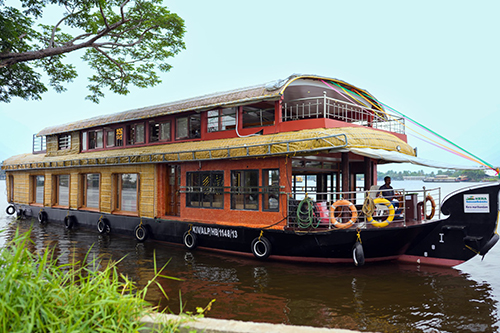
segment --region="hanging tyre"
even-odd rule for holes
[[[365,262],[364,251],[362,246],[361,243],[357,242],[356,242],[353,247],[353,259],[355,266],[363,266]]]
[[[47,212],[46,212],[42,210],[41,210],[38,215],[38,222],[41,224],[45,224],[48,220],[48,216]]]
[[[253,240],[251,246],[251,250],[254,256],[259,259],[265,259],[269,257],[271,253],[272,249],[272,246],[270,241],[265,237],[260,236],[262,237],[258,237]]]
[[[110,225],[108,219],[106,218],[100,218],[97,223],[97,228],[100,234],[108,233],[108,235],[111,231]]]
[[[197,247],[198,243],[196,234],[186,231],[183,236],[183,240],[185,247],[191,250],[195,249]]]
[[[17,209],[16,215],[17,219],[21,219],[25,217],[25,213],[23,209],[19,209],[18,211]]]
[[[16,211],[14,205],[9,205],[6,209],[6,213],[9,215],[13,215]]]
[[[143,242],[147,239],[149,235],[148,228],[144,225],[141,224],[135,227],[134,234],[138,242]]]
[[[72,229],[76,222],[76,218],[75,217],[71,215],[67,215],[64,219],[64,224],[66,229]]]

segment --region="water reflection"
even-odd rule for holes
[[[97,255],[105,261],[125,257],[119,264],[120,271],[135,280],[141,288],[154,276],[154,253],[159,267],[169,262],[164,274],[183,280],[158,279],[168,296],[167,300],[158,288],[152,288],[148,295],[148,300],[163,307],[167,307],[175,313],[179,312],[181,299],[185,310],[194,311],[197,306],[206,306],[212,299],[216,299],[208,317],[277,323],[388,332],[498,332],[497,302],[489,283],[475,281],[465,274],[457,270],[394,264],[389,263],[364,266],[360,268],[352,266],[304,265],[257,261],[252,258],[229,256],[213,252],[187,251],[184,247],[152,242],[138,243],[131,237],[112,235],[101,235],[91,231],[74,229],[70,230],[49,224],[41,227],[36,221],[14,221],[10,219],[5,237],[10,238],[18,227],[24,232],[29,230],[33,224],[31,251],[42,251],[48,247],[53,247],[63,263],[75,258],[83,261],[89,250],[89,259]]]

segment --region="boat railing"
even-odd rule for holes
[[[323,96],[302,98],[286,101],[282,107],[282,121],[289,121],[316,118],[325,118],[337,120],[392,132],[401,134],[405,134],[405,119],[401,117],[397,117],[377,110],[371,109],[358,105],[328,97],[324,94]]]
[[[442,201],[440,188],[427,189],[424,187],[418,190],[394,189],[394,199],[381,197],[380,190],[344,192],[296,192],[288,194],[288,208],[287,229],[307,231],[333,229],[358,228],[362,229],[378,227],[398,227],[422,223],[441,218],[440,206]]]

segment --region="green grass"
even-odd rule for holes
[[[30,232],[23,234],[16,233],[15,237],[0,252],[0,332],[140,332],[143,325],[138,319],[154,309],[144,300],[148,287],[155,284],[164,292],[160,284],[156,281],[164,267],[158,271],[155,263],[155,277],[149,281],[144,289],[138,290],[132,281],[117,271],[116,262],[111,262],[102,267],[98,259],[91,259],[87,257],[81,262],[60,265],[52,250],[48,249],[40,253],[29,252]],[[164,327],[166,331],[177,332],[177,327]]]

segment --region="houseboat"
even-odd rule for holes
[[[262,260],[269,259],[362,265],[366,262],[390,260],[446,266],[457,265],[477,255],[485,255],[499,238],[496,232],[499,215],[499,183],[467,188],[442,198],[439,188],[395,189],[393,194],[377,190],[376,177],[378,164],[395,162],[424,163],[407,142],[404,119],[391,115],[377,99],[368,92],[338,79],[313,75],[293,75],[285,79],[256,86],[107,115],[43,129],[33,137],[33,153],[13,156],[2,163],[7,176],[8,213],[23,218],[36,218],[41,224],[56,223],[69,229],[90,228],[104,234],[118,233],[135,237],[138,242],[154,240],[182,244],[189,249],[208,249],[253,256]]]

